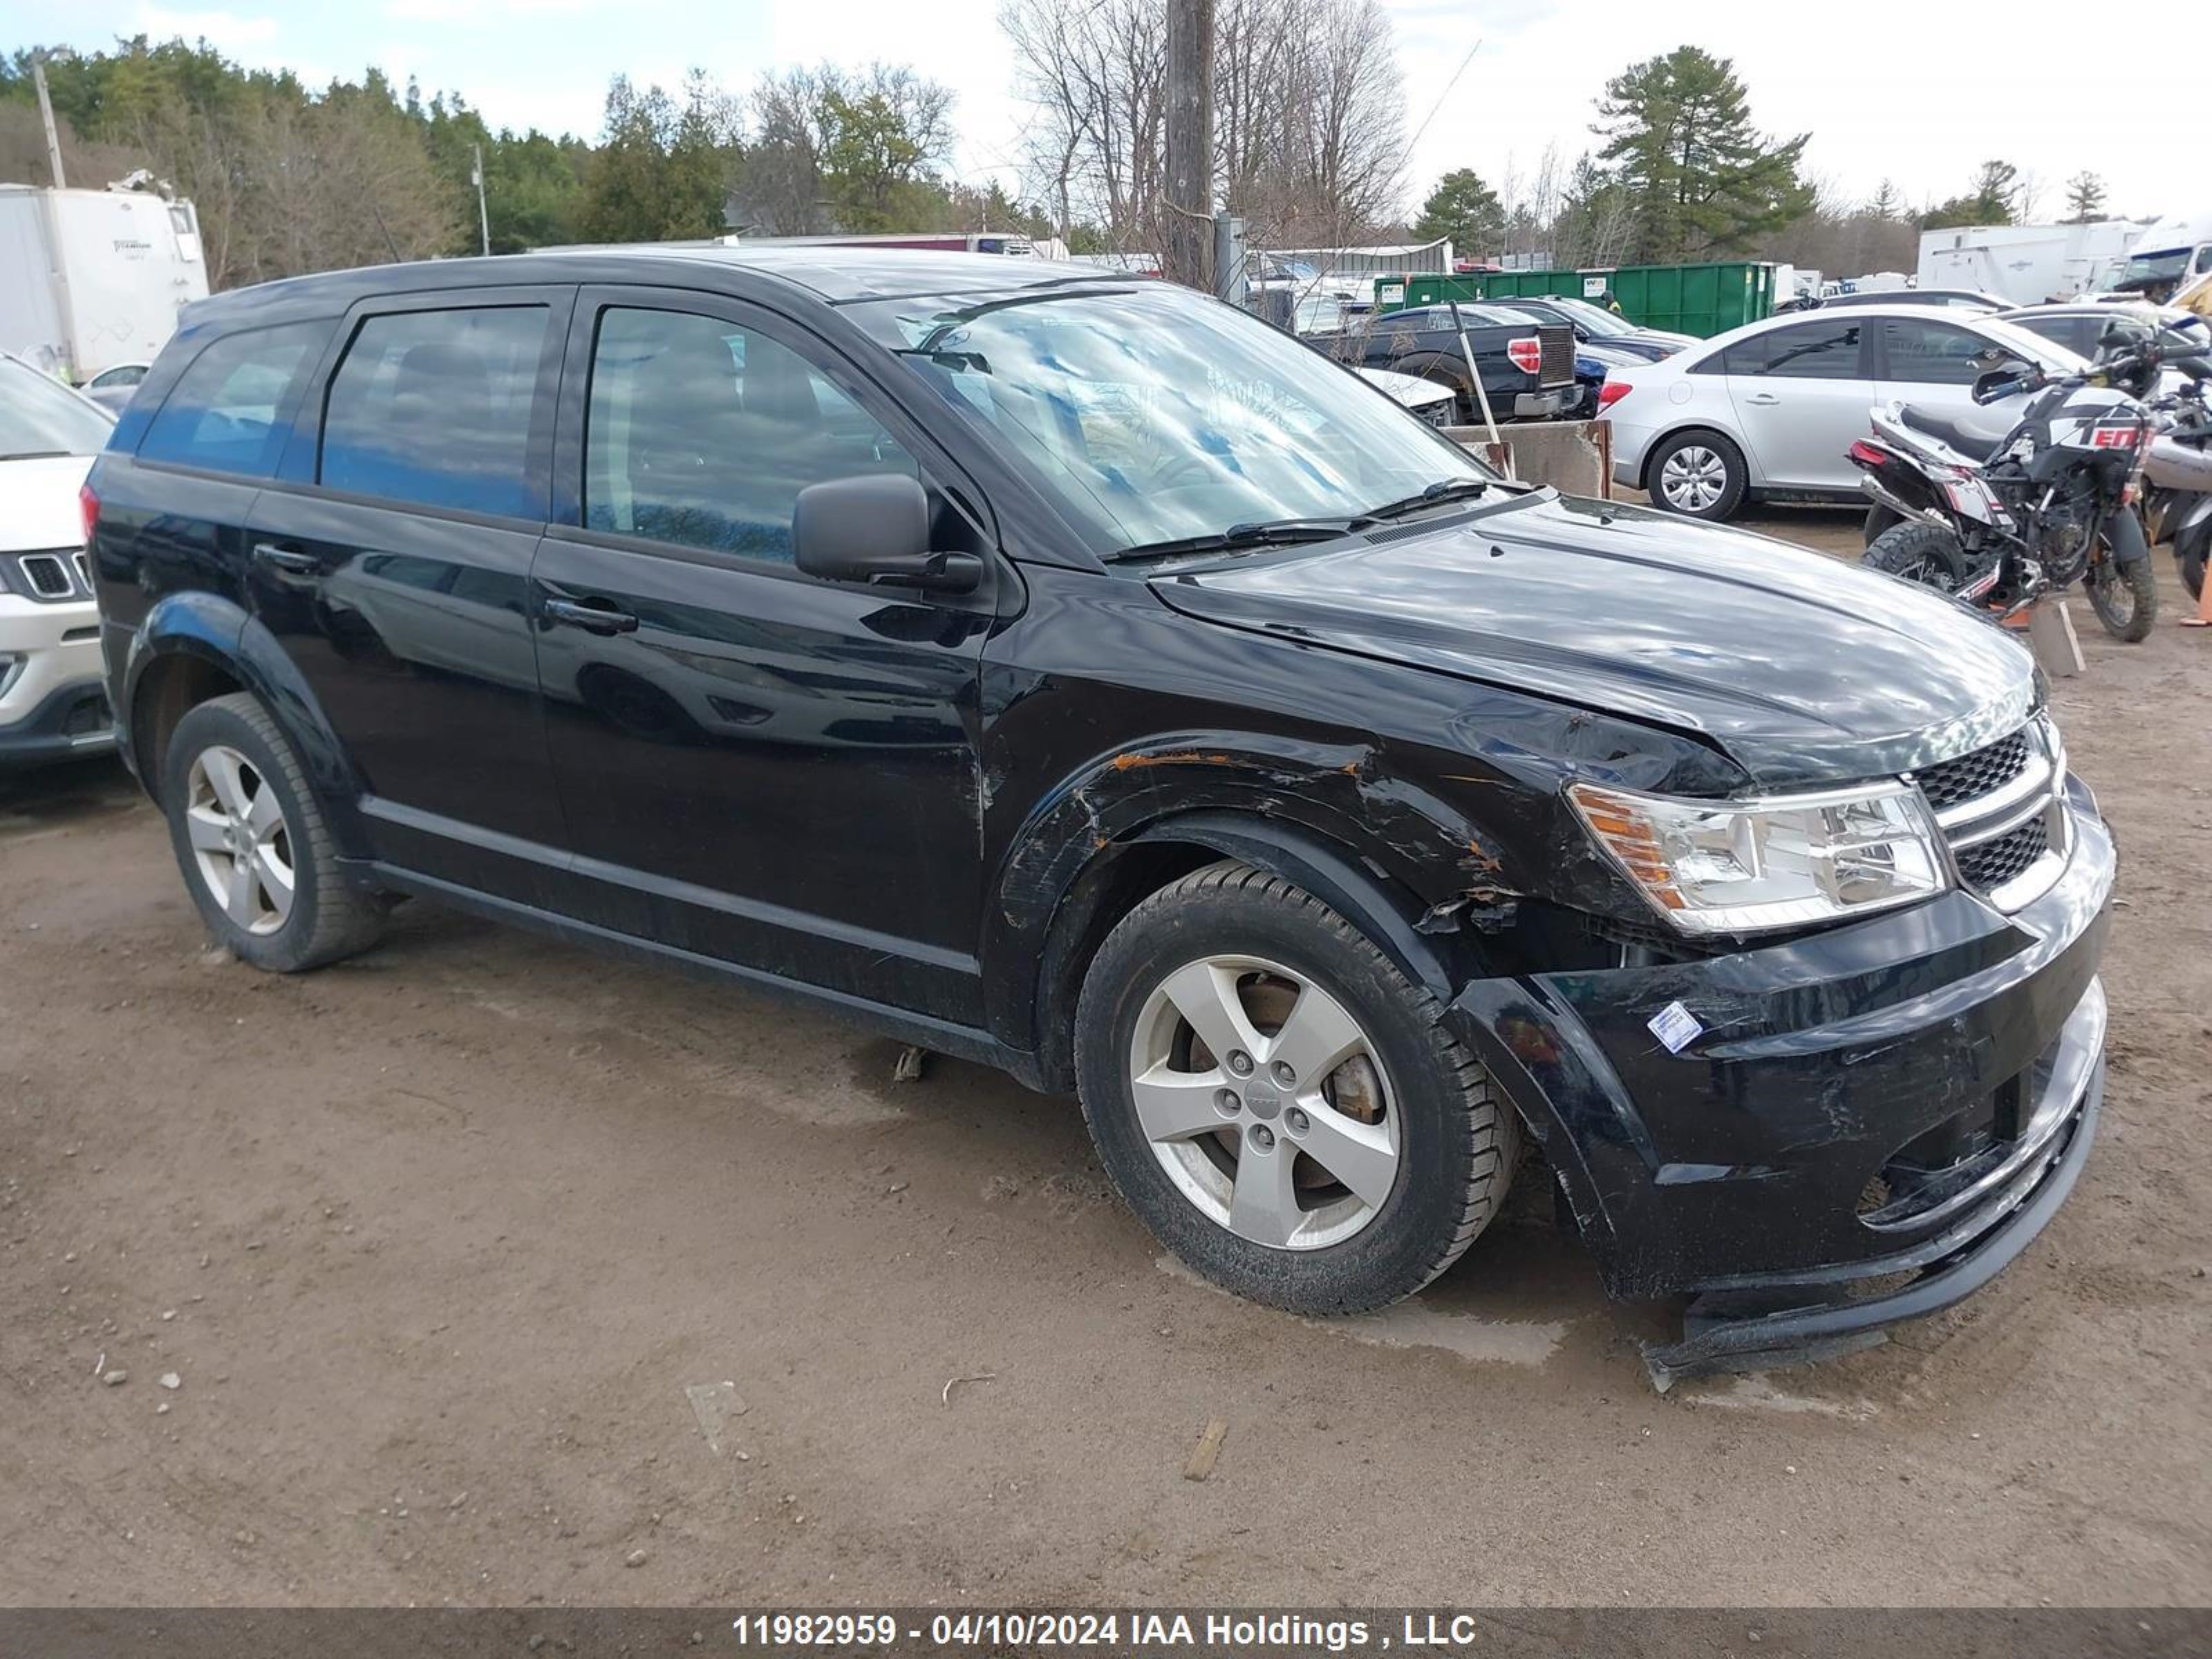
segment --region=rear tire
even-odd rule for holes
[[[1893,509],[1880,504],[1869,507],[1863,526],[1863,548],[1871,548],[1879,537],[1893,526],[1904,521],[1901,515]]]
[[[2158,611],[2157,586],[2148,557],[2125,565],[2116,562],[2107,550],[2102,562],[2092,565],[2083,581],[2092,608],[2107,631],[2124,642],[2139,642],[2148,636],[2154,626]]]
[[[1967,573],[1966,557],[1956,535],[1943,526],[1917,521],[1902,521],[1880,534],[1863,554],[1862,567],[1947,593],[1955,593],[1964,584]]]
[[[167,744],[161,793],[175,853],[189,892],[215,942],[257,968],[287,974],[319,967],[369,948],[382,932],[387,905],[379,896],[354,889],[341,872],[330,827],[293,748],[263,704],[241,691],[193,707],[179,722]]]
[[[1232,861],[1196,872],[1142,902],[1112,931],[1086,971],[1077,1013],[1076,1050],[1082,1106],[1103,1164],[1127,1201],[1158,1238],[1190,1268],[1238,1295],[1306,1315],[1340,1315],[1382,1307],[1417,1291],[1457,1260],[1498,1210],[1519,1157],[1519,1124],[1482,1067],[1444,1024],[1444,1010],[1343,917],[1291,884]]]
[[[1732,517],[1743,501],[1748,488],[1747,468],[1741,449],[1717,432],[1697,430],[1675,434],[1662,442],[1651,456],[1644,475],[1651,505],[1683,516],[1716,522]]]

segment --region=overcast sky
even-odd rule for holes
[[[1762,129],[1809,133],[1808,169],[1856,198],[1889,177],[1915,203],[1962,192],[1982,159],[2002,155],[2034,177],[2045,217],[2062,210],[2063,180],[2086,167],[2106,177],[2112,210],[2138,216],[2197,211],[2211,192],[2197,144],[2174,142],[2140,103],[2084,97],[2076,84],[2096,66],[2053,48],[2055,40],[2082,40],[2079,4],[2031,0],[1994,23],[1988,8],[1951,0],[1808,6],[1785,0],[1705,0],[1674,6],[1640,0],[1383,0],[1396,24],[1410,133],[1435,111],[1413,150],[1407,183],[1409,210],[1444,169],[1470,165],[1494,182],[1513,164],[1526,173],[1553,140],[1569,161],[1588,144],[1593,103],[1608,77],[1632,61],[1689,41],[1734,58]],[[233,0],[221,9],[118,0],[0,0],[0,42],[12,47],[66,32],[68,43],[92,48],[135,33],[202,37],[247,64],[291,66],[313,83],[378,64],[398,82],[459,89],[495,124],[595,133],[610,74],[675,85],[693,64],[741,91],[764,69],[827,58],[905,63],[957,90],[958,172],[1015,183],[1025,110],[1012,94],[1012,67],[990,0]],[[1445,86],[1478,40],[1481,45],[1447,98]]]

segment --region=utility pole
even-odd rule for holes
[[[58,189],[65,187],[64,170],[58,139],[57,125],[51,104],[44,68],[45,53],[41,52],[33,55],[32,67],[37,100],[43,125],[53,186]]]
[[[1206,292],[1212,292],[1213,213],[1213,0],[1168,0],[1166,46],[1165,171],[1165,277]]]
[[[474,161],[472,179],[478,196],[482,252],[487,258],[490,253],[483,166],[481,143],[473,146]]]

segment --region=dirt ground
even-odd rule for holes
[[[2126,861],[2112,952],[2112,1072],[2103,1135],[2077,1194],[2042,1241],[1970,1306],[1844,1362],[1652,1392],[1633,1343],[1663,1328],[1662,1310],[1613,1307],[1535,1191],[1417,1302],[1358,1322],[1305,1322],[1221,1296],[1175,1271],[1109,1191],[1072,1104],[945,1060],[918,1085],[892,1083],[893,1047],[823,1018],[410,904],[380,951],[314,976],[269,978],[206,949],[153,810],[106,763],[0,786],[0,1603],[914,1602],[2179,1603],[2212,1598],[2212,908],[2204,898],[2212,822],[2212,644],[2166,624],[2139,647],[2110,642],[2079,606],[2090,669],[2055,692],[2072,754],[2118,827]],[[1778,511],[1761,526],[1841,550],[1855,520]],[[1182,1466],[1211,1417],[1230,1425],[1213,1479],[1186,1481]],[[2169,617],[2183,600],[2160,549]]]

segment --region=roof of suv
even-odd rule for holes
[[[637,246],[416,262],[313,274],[227,292],[191,307],[200,318],[219,315],[242,303],[262,307],[296,298],[356,297],[412,290],[578,282],[666,283],[676,268],[702,288],[739,288],[759,277],[806,291],[829,304],[944,294],[1005,293],[1057,284],[1119,284],[1132,279],[1083,265],[1000,255],[874,247]]]

